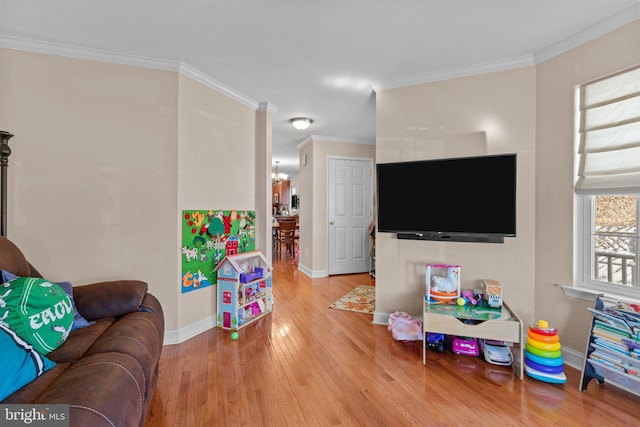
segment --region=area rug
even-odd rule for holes
[[[367,285],[359,285],[350,292],[329,306],[329,308],[334,308],[349,311],[372,314],[375,309],[375,287]]]

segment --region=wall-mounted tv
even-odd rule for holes
[[[517,154],[483,156],[377,164],[377,232],[397,233],[399,239],[500,243],[504,243],[504,237],[516,237],[516,180]]]

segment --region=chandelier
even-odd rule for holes
[[[279,161],[276,161],[275,172],[276,173],[272,173],[272,182],[274,183],[278,183],[282,181],[287,179],[289,177],[285,174],[280,174],[279,171]]]

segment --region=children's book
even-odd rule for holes
[[[616,328],[621,329],[625,331],[629,334],[632,334],[632,330],[629,326],[624,320],[620,318],[605,312],[598,310],[589,307],[588,310],[593,314],[594,318],[598,319],[604,323]]]
[[[628,334],[624,336],[619,334],[613,333],[602,328],[595,326],[592,331],[593,335],[597,337],[601,337],[617,342],[622,343],[623,338],[629,338]]]
[[[632,338],[633,334],[629,333],[627,330],[619,328],[608,323],[602,321],[598,319],[594,319],[594,328],[598,328],[613,334],[619,335],[622,337],[627,337]]]

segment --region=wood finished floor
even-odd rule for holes
[[[615,426],[640,425],[640,398],[610,385],[600,386],[593,380],[584,394],[578,391],[580,372],[569,367],[565,368],[567,384],[550,384],[526,377],[521,382],[509,368],[492,365],[478,358],[444,353],[427,353],[427,365],[423,366],[420,343],[401,343],[393,341],[385,326],[371,324],[372,315],[329,309],[329,305],[360,284],[376,285],[368,274],[347,275],[313,279],[293,269],[290,258],[284,257],[274,265],[274,310],[272,314],[239,331],[239,339],[232,342],[229,332],[214,328],[178,345],[165,346],[161,360],[159,382],[148,413],[147,427],[170,426],[427,426],[447,425],[468,426]]]

